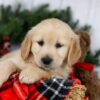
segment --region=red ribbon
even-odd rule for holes
[[[74,66],[74,67],[78,67],[91,72],[92,70],[93,72],[94,66],[94,65],[89,63],[83,62],[78,62],[80,63],[76,63]]]
[[[88,63],[84,62],[78,62],[80,63],[76,63],[73,67],[72,73],[71,73],[69,78],[74,79],[76,79],[75,74],[74,68],[77,67],[88,71],[92,72],[94,68],[93,64]]]

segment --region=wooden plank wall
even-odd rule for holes
[[[92,50],[96,50],[96,49],[100,48],[100,42],[99,44],[100,40],[100,0],[0,0],[0,4],[6,5],[5,6],[10,4],[11,5],[14,7],[17,3],[21,3],[25,8],[31,9],[33,7],[38,7],[38,5],[47,4],[51,5],[50,6],[50,8],[51,10],[56,9],[60,9],[58,10],[66,8],[67,6],[71,6],[72,10],[73,10],[74,16],[75,19],[79,19],[80,21],[80,25],[89,24],[93,27],[92,28],[91,33],[92,33],[91,37],[92,43],[91,48]]]

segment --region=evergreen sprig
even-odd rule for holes
[[[52,10],[54,11],[49,10],[49,6],[48,4],[39,6],[38,8],[34,8],[31,10],[26,10],[28,9],[21,10],[21,6],[20,4],[14,9],[10,6],[5,7],[5,6],[2,5],[0,8],[1,8],[1,12],[2,14],[0,22],[0,35],[4,36],[8,35],[6,36],[11,36],[11,42],[14,43],[15,41],[15,43],[19,42],[20,43],[23,39],[28,30],[33,26],[34,26],[38,23],[44,19],[51,18],[56,17],[54,18],[58,18],[66,22],[67,23],[74,29],[77,27],[79,21],[78,20],[74,21],[73,19],[73,15],[70,7],[68,7],[64,10]]]

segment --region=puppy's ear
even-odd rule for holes
[[[75,37],[71,39],[71,44],[70,45],[68,54],[67,59],[67,63],[70,67],[71,66],[77,62],[78,62],[79,59],[81,55],[81,51],[80,44],[80,40],[78,36],[75,36]]]
[[[31,36],[30,34],[27,34],[23,42],[22,41],[21,50],[21,55],[24,60],[26,60],[28,58],[31,48],[32,43]]]

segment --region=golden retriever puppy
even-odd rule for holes
[[[50,18],[52,19],[47,19],[41,22],[30,30],[28,32],[22,44],[20,49],[16,51],[10,53],[6,55],[0,59],[0,85],[2,85],[9,77],[13,72],[18,71],[20,72],[19,76],[19,80],[22,82],[27,83],[33,83],[40,79],[40,78],[47,77],[47,78],[54,77],[61,77],[67,79],[69,74],[71,73],[71,66],[75,63],[77,62],[81,55],[80,43],[78,35],[75,34],[72,30],[67,24],[60,20],[55,18]]]

